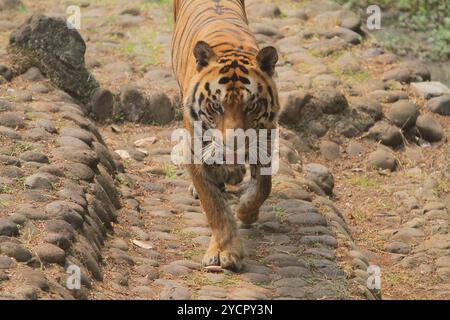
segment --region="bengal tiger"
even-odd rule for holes
[[[275,129],[279,108],[278,92],[273,77],[278,59],[277,50],[271,46],[260,49],[255,37],[249,29],[244,0],[174,0],[174,30],[172,46],[172,66],[182,95],[184,126],[193,135],[193,122],[201,121],[203,128],[216,128],[222,132],[226,141],[226,129]],[[209,165],[203,164],[188,164],[188,170],[213,234],[209,246],[203,258],[203,266],[219,266],[225,269],[236,271],[241,269],[244,256],[243,247],[237,231],[237,223],[223,193],[223,180],[224,165]],[[271,193],[271,175],[261,175],[261,165],[252,164],[250,181],[236,208],[236,215],[244,224],[249,225],[257,221],[260,208]]]

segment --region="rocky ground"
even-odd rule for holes
[[[402,61],[379,46],[364,30],[364,20],[331,1],[246,1],[252,28],[261,44],[274,44],[281,54],[277,77],[283,110],[281,117],[281,169],[274,178],[274,192],[262,209],[259,221],[250,228],[240,228],[247,255],[242,273],[203,270],[199,263],[211,235],[199,202],[188,194],[189,179],[184,169],[171,164],[171,131],[181,126],[177,85],[170,71],[171,1],[81,1],[81,39],[72,34],[70,49],[57,54],[42,47],[24,51],[27,28],[17,29],[32,13],[41,12],[50,17],[65,16],[67,6],[77,1],[0,1],[0,171],[0,298],[40,299],[379,299],[450,299],[449,168],[450,90],[438,83],[429,82],[432,77],[425,66],[415,61]],[[83,39],[86,44],[86,70],[75,74],[86,76],[85,91],[77,91],[69,77],[74,73],[60,71],[72,61],[84,62]],[[380,266],[382,293],[366,287],[369,265]],[[67,288],[70,265],[81,267],[81,290]],[[246,182],[228,189],[229,204],[235,204]],[[28,22],[31,27],[42,22],[44,35],[52,20],[37,18]],[[54,40],[65,27],[59,25]],[[66,63],[50,64],[52,58]]]

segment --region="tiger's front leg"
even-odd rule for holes
[[[203,266],[220,266],[225,269],[236,271],[240,270],[242,266],[243,250],[241,242],[237,232],[237,225],[233,214],[220,188],[217,184],[218,174],[214,167],[203,165],[190,165],[188,166],[192,181],[199,196],[202,207],[206,214],[208,222],[212,230],[212,235],[209,247],[203,259]]]
[[[258,165],[251,165],[251,177],[250,182],[247,189],[245,193],[241,196],[240,201],[237,207],[237,217],[245,224],[249,225],[256,222],[258,219],[259,214],[259,210],[269,196],[271,192],[272,183],[272,179],[271,175],[261,175],[261,167]]]

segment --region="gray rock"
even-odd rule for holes
[[[273,18],[281,16],[281,12],[282,13],[280,9],[277,5],[273,4],[256,4],[256,3],[248,7],[248,11],[250,15],[258,17]]]
[[[38,119],[32,123],[33,126],[42,128],[46,131],[53,134],[57,133],[57,130],[54,124],[51,120],[45,119]]]
[[[278,269],[278,275],[282,278],[302,278],[306,276],[310,276],[312,274],[311,273],[307,268],[299,266],[290,266],[286,267],[283,267]]]
[[[333,191],[334,185],[334,179],[331,173],[328,168],[327,168],[322,165],[312,163],[314,164],[308,164],[304,167],[305,177],[311,180],[317,184],[326,194],[331,195]]]
[[[443,268],[450,268],[450,256],[445,256],[438,258],[436,261],[436,266]]]
[[[361,70],[361,66],[358,60],[351,52],[346,52],[348,53],[345,53],[334,62],[334,66],[336,67],[345,73],[355,73],[360,71]]]
[[[91,145],[93,140],[92,134],[89,132],[80,128],[76,127],[67,127],[62,129],[60,133],[62,137],[65,136],[76,138],[84,142],[89,145]]]
[[[326,114],[336,114],[341,112],[348,108],[348,104],[347,100],[343,94],[339,90],[332,88],[327,88],[321,91],[313,94],[314,96],[311,102],[317,108]]]
[[[21,166],[21,163],[19,159],[15,157],[5,155],[1,154],[0,155],[0,164],[5,165],[13,165],[19,167]]]
[[[32,95],[29,91],[23,90],[18,90],[14,92],[13,93],[13,94],[15,101],[20,102],[30,102],[33,100],[33,96]]]
[[[411,251],[411,247],[409,244],[402,242],[395,241],[386,245],[386,251],[393,253],[402,254],[407,254]]]
[[[186,276],[192,272],[192,270],[187,267],[180,265],[174,264],[171,264],[161,267],[161,271],[170,275],[178,277],[182,276]]]
[[[130,86],[122,88],[120,95],[120,109],[114,111],[116,115],[123,114],[126,120],[133,122],[140,122],[143,117],[146,111],[146,107],[147,103],[144,96],[138,88]]]
[[[113,240],[110,245],[111,245],[111,247],[125,251],[128,251],[129,249],[128,243],[124,240],[120,238],[117,238]]]
[[[418,132],[422,138],[428,141],[432,142],[441,141],[444,136],[444,132],[442,127],[438,121],[433,118],[430,114],[426,114],[418,117],[416,124]]]
[[[406,92],[397,90],[392,91],[382,90],[376,90],[374,91],[369,93],[368,96],[369,99],[375,100],[379,102],[386,103],[393,103],[399,100],[406,100],[408,99],[408,95]]]
[[[142,13],[141,12],[139,8],[128,8],[124,10],[121,13],[121,15],[127,15],[138,16]]]
[[[0,270],[3,269],[8,269],[15,268],[17,264],[16,263],[15,261],[10,258],[6,256],[1,256],[0,254]]]
[[[0,284],[2,281],[6,281],[10,279],[9,277],[5,272],[1,271],[0,272]]]
[[[352,100],[351,105],[358,110],[368,114],[372,117],[373,120],[377,121],[381,120],[382,116],[383,116],[381,104],[376,100],[367,98],[359,98]]]
[[[133,266],[135,263],[134,259],[124,251],[119,249],[113,248],[111,248],[110,251],[111,252],[111,256],[115,261],[115,262],[119,264],[123,264],[125,263],[131,266]]]
[[[397,162],[393,155],[388,151],[383,149],[380,149],[375,151],[370,154],[368,160],[370,164],[376,168],[383,169],[388,169],[392,171],[394,171],[397,165]]]
[[[90,149],[90,147],[88,144],[77,138],[69,136],[63,136],[59,137],[57,142],[59,146],[64,147],[73,147],[77,148]]]
[[[387,114],[387,118],[393,122],[398,127],[407,129],[412,127],[416,122],[417,118],[419,115],[419,111],[417,106],[413,103],[409,101],[405,100],[401,100],[391,105]]]
[[[15,236],[19,235],[19,231],[16,224],[14,223],[10,220],[5,218],[0,218],[0,236]]]
[[[29,261],[32,257],[31,253],[21,245],[11,242],[3,242],[1,243],[0,244],[0,253],[16,259],[19,262],[25,262]]]
[[[44,94],[49,93],[49,89],[45,84],[39,83],[35,83],[31,85],[30,90],[34,93]]]
[[[329,235],[313,235],[315,236],[309,235],[311,236],[305,236],[300,239],[300,243],[305,244],[321,244],[329,246],[334,248],[337,247],[337,240],[333,237]]]
[[[57,246],[64,250],[66,250],[70,248],[71,246],[71,242],[68,237],[62,234],[54,233],[48,233],[45,238],[44,241],[46,242]]]
[[[288,124],[294,125],[299,123],[300,119],[301,111],[306,104],[311,99],[311,95],[307,92],[300,90],[296,90],[298,91],[286,92],[280,94],[280,104],[281,108],[280,115],[280,123],[284,124]]]
[[[155,93],[150,95],[147,99],[148,103],[148,108],[149,112],[143,117],[142,121],[145,123],[155,123],[164,125],[169,123],[174,120],[175,114],[175,110],[169,97],[164,93]]]
[[[24,298],[25,299],[33,300],[37,300],[39,296],[39,289],[32,286],[26,285],[21,285],[14,290],[15,295],[17,295]]]
[[[427,104],[427,108],[434,113],[441,114],[441,115],[450,116],[450,95],[445,95],[440,97],[434,98],[429,100]]]
[[[86,165],[91,168],[95,169],[99,162],[96,152],[92,151],[93,150],[82,149],[71,147],[61,147],[53,150],[53,156],[57,159],[61,159],[66,161],[80,163]]]
[[[336,36],[339,37],[343,39],[347,42],[353,45],[361,44],[362,40],[362,36],[350,29],[342,27],[337,27],[329,32],[327,36],[332,37]]]
[[[22,78],[28,81],[41,81],[45,79],[45,77],[44,77],[39,69],[35,67],[32,67],[26,71],[22,76]]]
[[[44,291],[48,291],[50,287],[49,281],[47,280],[45,276],[41,271],[29,269],[23,269],[25,270],[20,270],[19,275],[19,276],[23,281],[23,283],[31,285],[36,287]]]
[[[428,81],[430,80],[431,76],[429,71],[425,65],[419,62],[413,61],[404,61],[397,67],[384,73],[382,77],[384,81],[393,80],[405,83],[417,82]]]
[[[318,121],[313,121],[309,123],[308,128],[310,131],[318,137],[322,137],[326,134],[328,130],[323,124]]]
[[[63,263],[65,260],[65,252],[59,247],[55,245],[48,243],[38,245],[35,249],[36,254],[43,262],[52,263]]]
[[[421,82],[417,83],[411,83],[411,89],[418,95],[422,98],[424,99],[428,99],[441,96],[445,94],[450,94],[450,89],[448,89],[445,85],[440,82]]]
[[[9,51],[13,67],[19,73],[23,73],[32,66],[37,67],[60,88],[85,104],[88,103],[93,92],[99,85],[93,76],[86,70],[85,65],[84,56],[86,49],[85,42],[76,29],[69,29],[65,19],[44,16],[38,13],[31,16],[17,29],[11,33],[9,41]]]
[[[45,164],[49,163],[49,158],[45,155],[44,154],[32,151],[26,151],[20,155],[20,159],[27,162],[46,163]]]
[[[23,137],[22,136],[14,130],[10,128],[2,126],[0,126],[0,137],[3,137],[8,139],[19,140]]]
[[[348,156],[355,157],[359,156],[363,154],[365,149],[363,144],[360,143],[356,141],[351,141],[348,146],[347,149]]]
[[[326,160],[332,161],[336,160],[340,158],[340,150],[339,145],[334,142],[328,141],[322,141],[320,144],[320,150],[322,157]]]
[[[113,108],[114,98],[112,93],[108,89],[99,88],[94,92],[90,102],[90,106],[92,114],[97,121],[103,122],[111,119],[113,115]]]
[[[415,242],[424,237],[424,232],[418,229],[405,227],[400,229],[393,235],[391,239],[395,241],[403,242],[408,243]]]
[[[13,179],[20,178],[24,176],[24,174],[23,170],[15,166],[7,166],[3,167],[0,167],[0,177],[12,178]]]
[[[24,128],[25,126],[25,122],[22,115],[18,113],[12,112],[5,112],[7,113],[2,113],[0,117],[0,126],[3,126],[8,127],[13,129],[18,128]]]
[[[316,213],[298,213],[296,214],[291,215],[286,219],[291,223],[297,225],[309,226],[320,225],[324,226],[328,224],[327,223],[326,219],[321,215]]]
[[[387,146],[395,147],[403,144],[403,137],[400,129],[384,121],[376,123],[369,131],[368,135],[372,140],[378,141]]]
[[[75,235],[75,230],[72,226],[72,225],[67,222],[63,220],[51,220],[45,223],[45,229],[53,233],[57,233],[62,235],[66,237],[66,238],[70,240],[74,239]]]
[[[19,0],[0,0],[0,10],[8,10],[15,9],[22,5],[22,2]]]
[[[53,190],[53,185],[51,181],[49,179],[47,174],[42,173],[38,173],[31,176],[30,176],[25,179],[25,186],[28,188],[36,190]]]
[[[75,203],[66,201],[55,201],[50,203],[46,206],[45,210],[48,216],[53,218],[60,219],[66,221],[72,225],[76,229],[80,229],[84,221],[81,215],[84,213],[84,208],[83,208]]]

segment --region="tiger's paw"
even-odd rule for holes
[[[220,252],[220,266],[224,269],[230,270],[235,272],[239,272],[242,268],[242,262],[243,258],[241,254],[238,252],[225,250],[225,251]]]
[[[218,245],[212,237],[210,245],[208,249],[203,258],[202,263],[203,267],[219,266],[223,269],[225,269],[236,272],[240,271],[242,269],[243,251],[242,245],[239,239],[240,238],[236,238],[225,248],[221,250]]]
[[[220,266],[220,251],[218,246],[213,237],[212,237],[210,242],[209,247],[203,258],[202,263],[203,267],[218,266]]]

